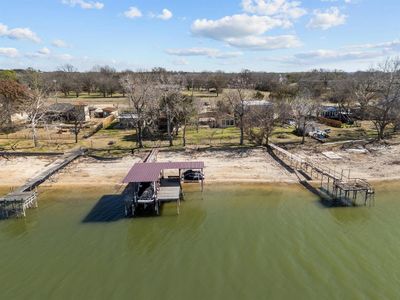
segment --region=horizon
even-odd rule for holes
[[[227,73],[237,73],[246,68],[254,72],[281,73],[307,72],[315,69],[340,70],[347,72],[366,71],[387,57],[400,55],[399,24],[396,20],[396,12],[400,7],[400,2],[387,0],[378,3],[366,0],[322,0],[300,1],[278,0],[223,0],[216,3],[208,0],[201,3],[184,1],[128,1],[124,0],[114,4],[112,0],[45,0],[35,3],[25,0],[16,1],[0,3],[0,69],[21,69],[32,68],[44,71],[56,71],[60,65],[71,64],[83,73],[98,65],[108,65],[119,71],[145,69],[161,67],[171,71],[194,72],[213,72],[221,70]]]

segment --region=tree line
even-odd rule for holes
[[[216,112],[233,115],[240,130],[239,144],[243,145],[245,136],[259,144],[267,143],[274,128],[290,121],[294,122],[297,132],[303,136],[303,143],[307,124],[314,119],[323,102],[336,103],[340,110],[347,111],[351,108],[359,108],[359,118],[372,121],[377,131],[378,139],[385,139],[389,126],[400,127],[400,58],[389,58],[375,68],[364,72],[349,73],[341,71],[314,70],[310,72],[280,74],[245,71],[239,73],[209,72],[194,73],[182,72],[170,72],[160,67],[149,71],[128,71],[119,72],[108,66],[96,67],[89,72],[79,72],[71,65],[62,66],[56,72],[42,72],[29,69],[16,71],[0,71],[0,115],[2,128],[10,128],[12,113],[24,111],[28,116],[28,120],[34,137],[36,125],[43,119],[46,100],[59,91],[66,95],[73,93],[77,96],[83,92],[89,93],[100,92],[105,97],[110,97],[118,93],[126,96],[130,104],[132,116],[135,120],[136,142],[139,147],[143,147],[143,137],[151,130],[155,131],[161,114],[166,121],[168,139],[171,146],[178,130],[182,129],[184,146],[186,142],[186,126],[195,120],[199,112],[199,102],[193,92],[197,90],[207,90],[218,94],[227,89],[218,100]],[[269,93],[270,106],[252,109],[246,104],[248,100],[256,98],[261,94],[253,91],[264,91]],[[181,93],[184,89],[190,93]]]

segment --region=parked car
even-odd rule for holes
[[[191,181],[195,181],[204,180],[204,176],[200,171],[188,170],[183,173],[183,179],[186,180]]]

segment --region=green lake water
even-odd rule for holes
[[[41,190],[38,209],[29,210],[26,219],[0,221],[0,299],[398,299],[400,295],[400,186],[392,184],[378,185],[376,204],[373,208],[333,208],[322,204],[316,196],[299,186],[282,185],[274,187],[267,185],[216,185],[207,185],[202,195],[197,185],[184,187],[186,200],[181,206],[181,215],[177,216],[174,204],[165,206],[161,217],[123,218],[123,210],[118,197],[112,195],[112,189]]]

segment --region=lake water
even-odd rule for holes
[[[0,221],[0,299],[268,299],[397,299],[400,294],[400,186],[391,184],[379,185],[375,208],[333,208],[324,206],[315,195],[298,186],[282,185],[275,187],[268,185],[216,185],[207,185],[202,195],[198,186],[185,186],[186,201],[181,206],[181,215],[177,216],[174,204],[165,206],[160,217],[124,219],[122,206],[109,189],[42,190],[38,209],[29,211],[26,219]]]

